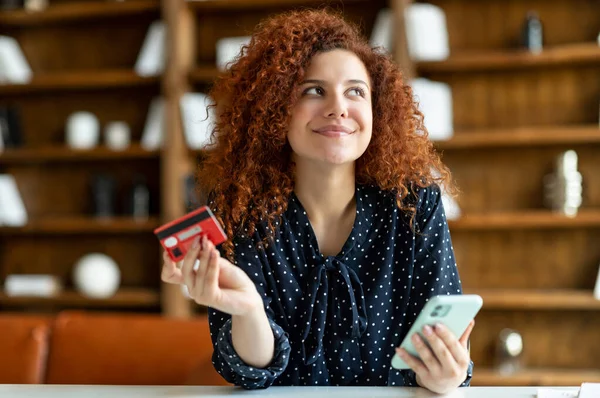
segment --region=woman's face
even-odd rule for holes
[[[355,161],[364,153],[371,139],[372,129],[371,84],[365,65],[355,54],[346,50],[334,50],[314,55],[304,77],[297,90],[298,101],[293,109],[288,134],[288,140],[296,158],[338,165]]]

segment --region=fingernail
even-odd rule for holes
[[[423,330],[426,335],[432,335],[433,333],[433,331],[429,325],[425,325],[427,326],[424,326]]]
[[[197,249],[200,245],[200,237],[198,236],[196,237],[195,237],[193,241],[192,248]]]
[[[413,342],[417,344],[421,343],[421,339],[418,334],[414,334],[412,338]]]
[[[437,323],[435,326],[436,330],[440,331],[444,331],[445,329],[444,325],[440,323]]]

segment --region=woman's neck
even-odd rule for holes
[[[355,170],[354,163],[334,166],[314,163],[300,160],[296,160],[295,193],[302,204],[313,224],[335,223],[354,213],[355,207],[354,197],[355,193]]]

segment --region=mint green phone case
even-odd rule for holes
[[[425,339],[422,330],[425,325],[434,325],[437,323],[441,323],[445,326],[458,338],[463,334],[469,323],[476,315],[482,306],[483,302],[482,298],[478,295],[441,295],[430,298],[413,324],[407,335],[402,342],[400,346],[412,355],[418,357],[417,351],[413,345],[411,338],[415,332]],[[392,367],[396,369],[409,369],[409,366],[399,357],[395,354],[392,359]]]

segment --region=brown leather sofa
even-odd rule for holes
[[[211,360],[213,350],[206,317],[183,320],[151,315],[112,313],[98,313],[78,311],[64,311],[53,317],[38,317],[1,313],[0,320],[2,361],[0,361],[0,383],[94,384],[138,385],[228,385],[214,369]]]

